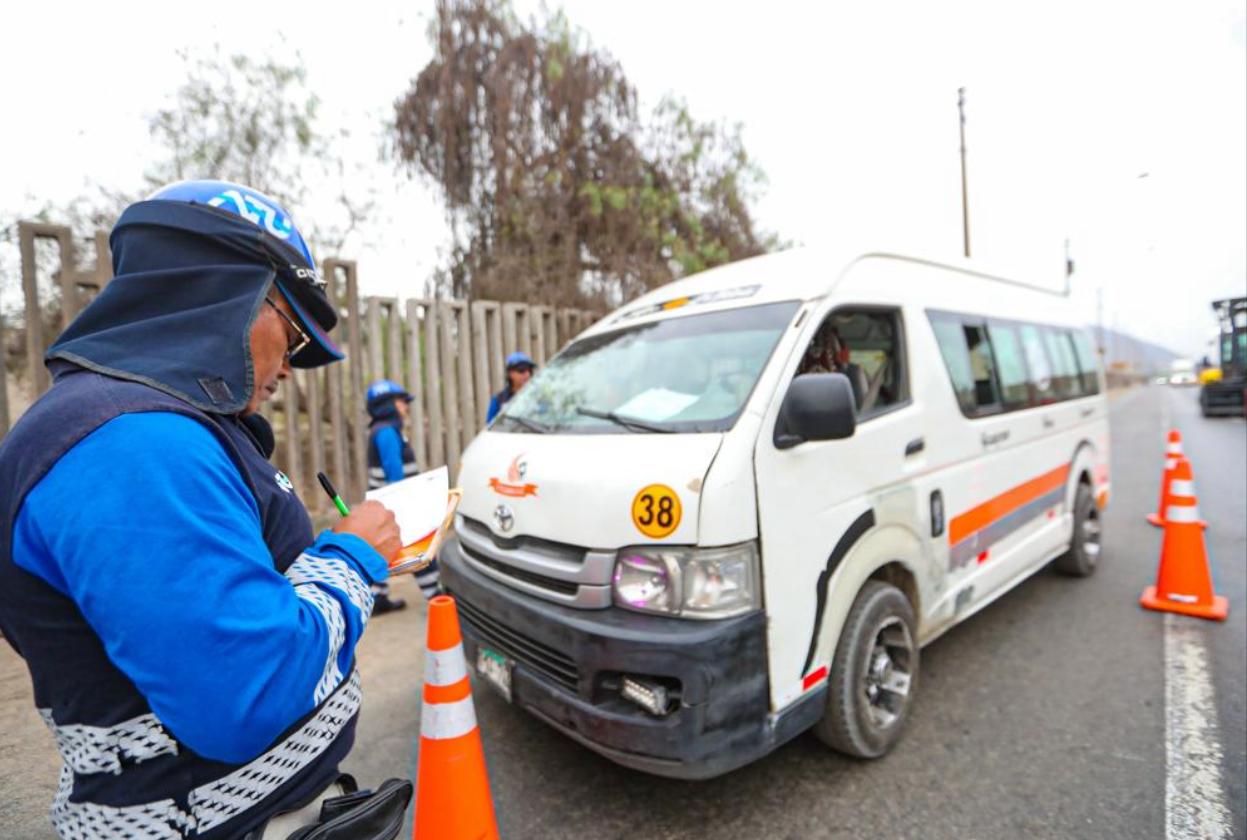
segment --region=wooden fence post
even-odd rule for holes
[[[475,400],[473,380],[473,343],[471,339],[471,329],[469,305],[465,302],[456,302],[454,306],[456,331],[455,339],[456,355],[458,363],[458,387],[460,402],[460,454],[475,435],[477,430]]]
[[[425,340],[426,358],[425,367],[427,403],[429,415],[429,468],[435,468],[446,464],[446,448],[444,439],[443,408],[443,391],[441,375],[441,358],[440,303],[434,299],[427,305],[423,329]]]
[[[367,388],[372,382],[385,377],[383,355],[383,339],[381,323],[381,298],[374,296],[364,298],[368,309],[365,318],[366,328],[366,334],[364,338],[366,345],[365,357],[367,361],[367,366],[363,376],[363,387]]]
[[[440,374],[445,420],[446,454],[446,463],[449,468],[452,482],[456,475],[461,451],[459,391],[456,372],[457,362],[454,356],[451,332],[454,319],[454,309],[449,301],[439,301],[437,309],[438,319],[438,327],[437,334],[440,346],[441,365]]]
[[[428,469],[430,465],[425,424],[424,354],[422,350],[419,311],[421,307],[421,301],[410,298],[407,302],[407,340],[409,367],[409,372],[406,380],[409,384],[408,389],[413,398],[411,403],[410,420],[413,431],[412,447],[421,471]]]
[[[307,506],[315,511],[326,510],[327,497],[319,489],[312,477],[325,469],[325,463],[323,441],[323,414],[320,395],[321,369],[311,369],[302,372],[306,384],[308,423],[308,440],[310,461],[304,487],[306,493],[305,502],[311,502]]]

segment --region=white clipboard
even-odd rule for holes
[[[462,489],[453,488],[448,491],[447,505],[444,516],[427,547],[423,552],[407,556],[401,553],[398,558],[389,565],[389,575],[412,572],[418,572],[426,568],[435,560],[447,534],[453,526],[454,517],[462,497]]]

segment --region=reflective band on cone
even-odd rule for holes
[[[1167,510],[1166,515],[1167,522],[1180,523],[1199,523],[1200,521],[1197,506],[1188,506],[1170,505]]]
[[[1170,492],[1171,498],[1177,499],[1177,497],[1195,499],[1194,481],[1175,479],[1170,483]]]
[[[445,686],[453,685],[468,677],[465,657],[461,646],[445,650],[426,650],[426,660],[423,680],[426,685]]]
[[[476,728],[477,722],[471,697],[469,696],[462,700],[446,703],[426,704],[421,717],[421,738],[440,740],[457,738],[469,734]]]

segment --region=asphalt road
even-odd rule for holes
[[[1184,734],[1166,708],[1166,617],[1138,607],[1139,592],[1154,578],[1161,534],[1143,521],[1156,502],[1166,427],[1180,428],[1193,466],[1218,592],[1230,598],[1230,618],[1223,625],[1178,618],[1185,639],[1207,651],[1213,697],[1209,726],[1198,734],[1221,752],[1195,794],[1219,801],[1226,836],[1244,837],[1247,806],[1247,426],[1242,419],[1199,418],[1195,389],[1148,388],[1125,395],[1113,403],[1112,501],[1105,517],[1104,553],[1098,573],[1088,580],[1072,580],[1044,570],[924,650],[922,681],[909,731],[897,749],[882,761],[860,762],[842,758],[806,734],[753,765],[707,782],[676,782],[623,769],[565,738],[480,685],[474,694],[501,831],[506,838],[845,838],[1166,837],[1166,796],[1175,797],[1174,755],[1167,770],[1166,743],[1175,743],[1180,764]],[[367,783],[414,768],[413,733],[417,731],[423,610],[416,588],[403,580],[395,587],[414,607],[371,624],[360,656],[366,697],[358,744],[347,767]],[[56,762],[50,738],[33,712],[23,668],[6,646],[0,646],[0,837],[52,838],[45,814],[54,788]]]

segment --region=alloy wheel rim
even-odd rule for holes
[[[913,678],[914,644],[907,625],[898,617],[890,616],[882,621],[876,629],[861,681],[861,689],[872,724],[882,730],[894,725],[903,714],[907,705]]]
[[[1101,540],[1102,532],[1097,511],[1093,507],[1087,514],[1081,525],[1081,543],[1084,556],[1094,563],[1098,560],[1101,549]]]

